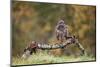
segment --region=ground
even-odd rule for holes
[[[43,53],[39,53],[31,55],[28,59],[24,59],[20,57],[13,57],[12,60],[12,65],[23,65],[36,64],[45,64],[58,63],[62,63],[65,62],[63,63],[67,62],[65,63],[70,62],[74,62],[87,61],[95,61],[95,57],[87,56],[87,55],[75,57],[76,56],[66,56],[64,55],[60,56],[56,56],[48,54],[45,52]]]

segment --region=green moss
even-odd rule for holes
[[[86,56],[80,56],[76,57],[72,56],[56,56],[50,55],[46,53],[39,53],[35,55],[34,54],[27,59],[17,58],[19,57],[13,57],[12,61],[12,65],[22,65],[35,64],[41,64],[54,63],[58,63],[69,62],[73,62],[86,61],[92,61],[96,59],[94,57]]]

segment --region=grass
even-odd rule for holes
[[[69,62],[73,62],[86,61],[91,61],[95,60],[95,57],[91,57],[86,55],[84,56],[80,56],[76,57],[72,56],[64,56],[66,55],[62,56],[56,56],[50,55],[45,52],[43,53],[34,54],[27,59],[23,59],[18,57],[13,57],[12,60],[12,65],[23,65],[36,64],[43,64],[54,63],[58,63]]]

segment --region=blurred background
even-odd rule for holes
[[[71,35],[75,34],[78,38],[80,42],[85,49],[87,53],[87,55],[95,56],[96,44],[96,7],[94,6],[79,5],[67,4],[44,3],[30,2],[13,1],[12,4],[12,10],[11,15],[12,23],[11,21],[12,27],[12,55],[15,56],[21,55],[21,52],[22,54],[24,48],[33,40],[34,40],[40,43],[52,43],[56,42],[55,34],[54,33],[55,27],[58,21],[62,19],[63,19],[68,26],[68,27],[70,34]],[[69,46],[69,48],[65,49],[63,53],[63,54],[68,55],[75,55],[77,56],[80,51],[74,46]],[[61,51],[56,50],[55,52],[51,52],[53,53],[57,55],[58,55],[62,53]]]

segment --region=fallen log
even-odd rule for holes
[[[68,45],[75,44],[81,51],[83,56],[85,52],[83,47],[80,43],[77,38],[73,37],[73,38],[68,39],[64,42],[59,44],[51,44],[53,45],[49,44],[42,44],[35,42],[37,41],[32,41],[28,46],[28,47],[24,49],[24,53],[23,56],[26,56],[24,55],[29,56],[29,53],[31,56],[33,52],[36,53],[37,51],[37,49],[48,50],[57,49],[61,48],[59,49],[62,49],[68,46]]]

